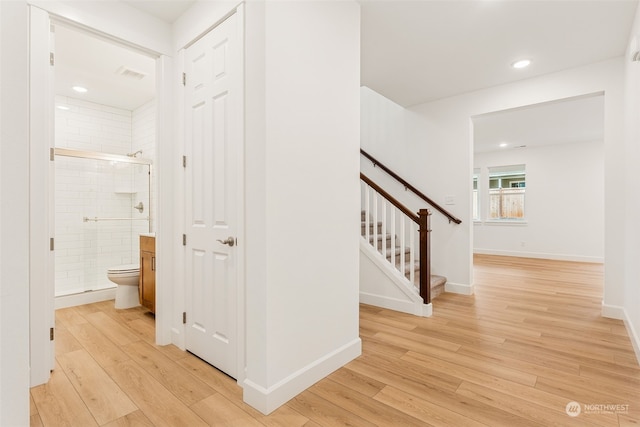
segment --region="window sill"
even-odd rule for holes
[[[514,226],[527,226],[528,224],[526,220],[487,220],[483,222],[486,225],[497,226],[495,225]]]

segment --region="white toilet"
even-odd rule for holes
[[[123,309],[135,307],[140,305],[138,292],[139,286],[140,266],[137,264],[126,264],[112,267],[108,269],[108,279],[118,285],[116,290],[115,305],[115,309]]]

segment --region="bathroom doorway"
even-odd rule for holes
[[[155,233],[156,207],[156,179],[152,172],[156,149],[155,58],[127,46],[65,23],[53,21],[51,38],[54,42],[54,127],[53,198],[52,205],[55,241],[55,309],[113,299],[118,286],[107,277],[107,269],[127,264],[130,268],[139,264],[139,234]]]
[[[96,12],[97,4],[77,3],[77,7],[61,7],[56,3],[44,2],[41,7],[30,6],[29,55],[29,82],[30,88],[29,111],[29,163],[30,243],[29,264],[29,304],[30,386],[46,383],[54,366],[55,327],[54,314],[56,299],[54,294],[55,282],[55,252],[66,244],[61,241],[55,242],[54,194],[55,132],[55,69],[61,65],[61,42],[56,43],[56,27],[64,27],[146,57],[151,60],[155,83],[151,85],[156,111],[153,115],[156,124],[152,128],[155,152],[144,157],[153,159],[153,164],[150,209],[158,213],[151,212],[152,231],[157,228],[160,238],[156,239],[158,254],[156,285],[156,297],[155,322],[156,342],[165,344],[170,342],[170,326],[171,300],[164,299],[163,287],[173,272],[170,267],[164,267],[159,256],[172,252],[162,235],[168,236],[171,232],[161,233],[172,228],[173,170],[171,165],[174,104],[170,102],[172,90],[170,80],[173,64],[170,32],[150,20],[141,20],[140,25],[133,28],[121,19],[120,13],[110,7]],[[106,56],[102,50],[97,49],[77,59],[82,63],[98,56]],[[108,106],[107,102],[86,98],[95,92],[89,86],[83,96],[86,101]],[[96,295],[95,291],[73,294],[82,299]],[[157,186],[164,187],[162,195],[155,198]],[[125,157],[127,153],[135,154],[136,149],[119,152]],[[137,106],[128,107],[114,107],[134,111]],[[111,95],[116,94],[115,86],[111,86]],[[77,94],[60,96],[79,98]],[[124,91],[134,92],[135,86]],[[85,304],[82,300],[72,304]],[[91,72],[83,75],[91,78]],[[138,69],[130,64],[128,68]],[[79,136],[86,133],[78,131]]]

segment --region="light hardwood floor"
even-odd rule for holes
[[[277,426],[464,426],[635,425],[640,423],[640,370],[622,321],[601,318],[602,265],[486,256],[475,256],[476,295],[466,296],[445,293],[434,301],[434,316],[425,319],[362,304],[360,329],[363,342],[363,355],[310,388],[267,417],[243,403],[241,390],[234,381],[197,358],[172,346],[160,347],[153,344],[154,318],[143,309],[115,310],[111,301],[56,311],[56,368],[48,384],[31,388],[31,426],[39,426]],[[582,414],[570,418],[565,410],[570,401],[581,402]],[[610,414],[605,407],[583,405],[620,405]]]

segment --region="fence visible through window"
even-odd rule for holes
[[[525,220],[525,200],[526,180],[525,165],[513,165],[511,166],[489,167],[489,205],[488,220]]]
[[[489,189],[489,196],[490,211],[489,218],[491,219],[524,219],[524,210],[525,188],[512,188],[502,189]]]

